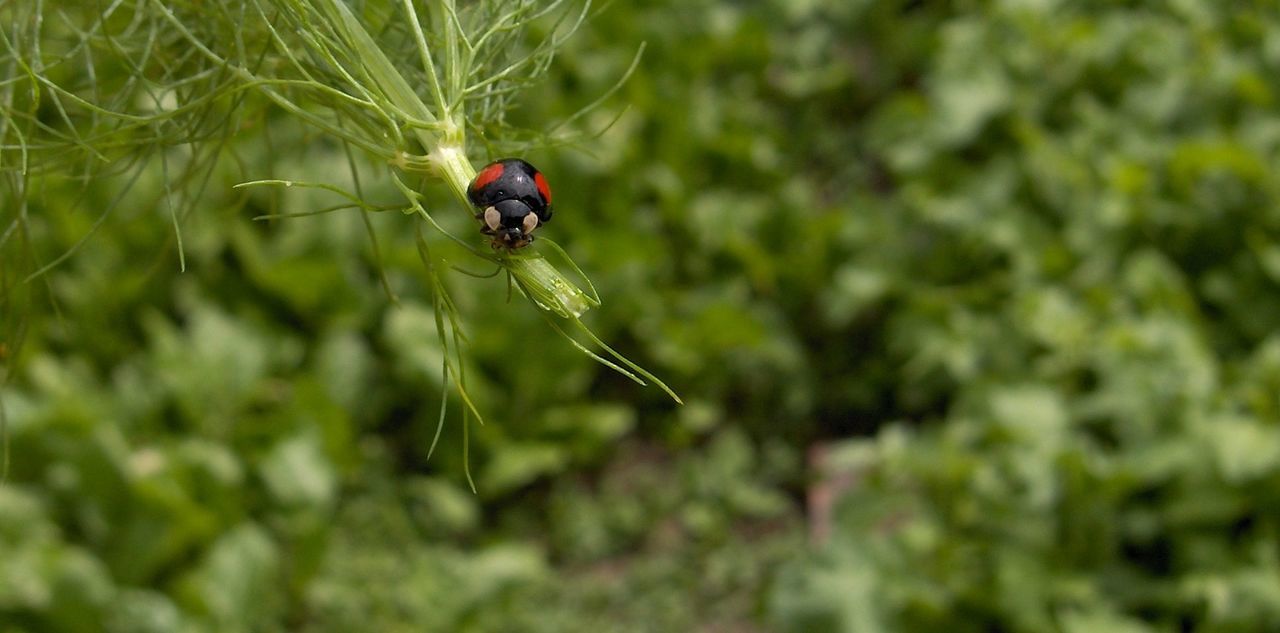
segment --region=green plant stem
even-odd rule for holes
[[[548,262],[541,254],[509,256],[505,258],[505,264],[512,274],[525,283],[519,287],[542,309],[547,310],[565,318],[577,318],[599,302],[566,279],[562,273]]]
[[[443,179],[459,202],[469,209],[471,204],[467,196],[467,189],[470,183],[475,177],[476,171],[467,158],[462,143],[441,142],[435,146],[429,156],[429,160],[439,177]]]

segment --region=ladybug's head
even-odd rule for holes
[[[539,225],[539,218],[527,204],[520,200],[504,200],[485,208],[478,216],[483,222],[482,233],[493,236],[493,248],[504,247],[510,249],[522,248],[534,240],[532,233]]]

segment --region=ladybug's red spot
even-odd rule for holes
[[[543,197],[547,204],[551,204],[551,192],[548,183],[540,171],[534,175],[535,185]]]
[[[476,177],[471,186],[471,191],[478,191],[487,185],[500,177],[504,170],[504,166],[500,163],[494,163],[483,169]]]

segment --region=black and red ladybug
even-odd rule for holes
[[[528,162],[517,158],[504,158],[489,164],[482,169],[468,187],[467,194],[470,201],[479,210],[475,217],[483,222],[481,233],[492,236],[494,248],[519,249],[533,241],[532,231],[552,218],[551,192],[544,176]]]

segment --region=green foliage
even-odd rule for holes
[[[604,303],[583,318],[623,355],[651,360],[689,404],[635,386],[562,341],[535,306],[507,301],[507,281],[453,275],[470,257],[464,245],[428,240],[435,280],[423,268],[414,229],[395,180],[265,101],[204,101],[210,116],[244,117],[244,132],[226,137],[221,158],[198,161],[201,187],[179,205],[187,272],[179,272],[168,196],[193,150],[151,144],[169,130],[103,130],[137,166],[118,177],[49,178],[25,198],[26,234],[1,252],[8,474],[0,489],[0,631],[609,631],[1267,631],[1280,627],[1280,308],[1274,305],[1280,274],[1280,123],[1280,8],[1273,3],[800,1],[613,3],[551,54],[524,49],[557,28],[553,20],[533,20],[529,39],[505,39],[485,69],[528,58],[548,73],[462,108],[478,117],[472,140],[502,153],[523,142],[556,191],[556,221],[545,229],[588,272]],[[439,395],[456,341],[439,336],[439,289],[446,288],[469,344],[457,365],[486,424],[466,426],[477,493],[469,492],[458,415],[437,435],[441,406],[461,410],[460,394]],[[370,2],[350,5],[392,60],[416,51],[409,28]],[[365,212],[294,218],[352,202],[321,187],[233,188],[247,178],[329,184],[356,196]],[[627,72],[642,41],[644,58],[602,110],[576,114]],[[24,121],[58,128],[59,110],[47,100]],[[21,79],[0,84],[11,109],[29,105]],[[16,270],[75,252],[29,284]],[[459,237],[475,229],[461,213],[434,216]],[[423,209],[456,204],[448,190],[425,188]],[[336,84],[332,68],[310,57],[294,66]],[[377,128],[377,118],[355,113],[334,125]],[[95,66],[104,87],[130,73]],[[153,81],[175,81],[181,66],[164,64]],[[426,74],[408,77],[434,108]],[[19,19],[6,41],[28,47]],[[556,143],[604,132],[573,149]],[[199,90],[229,79],[212,72]]]

